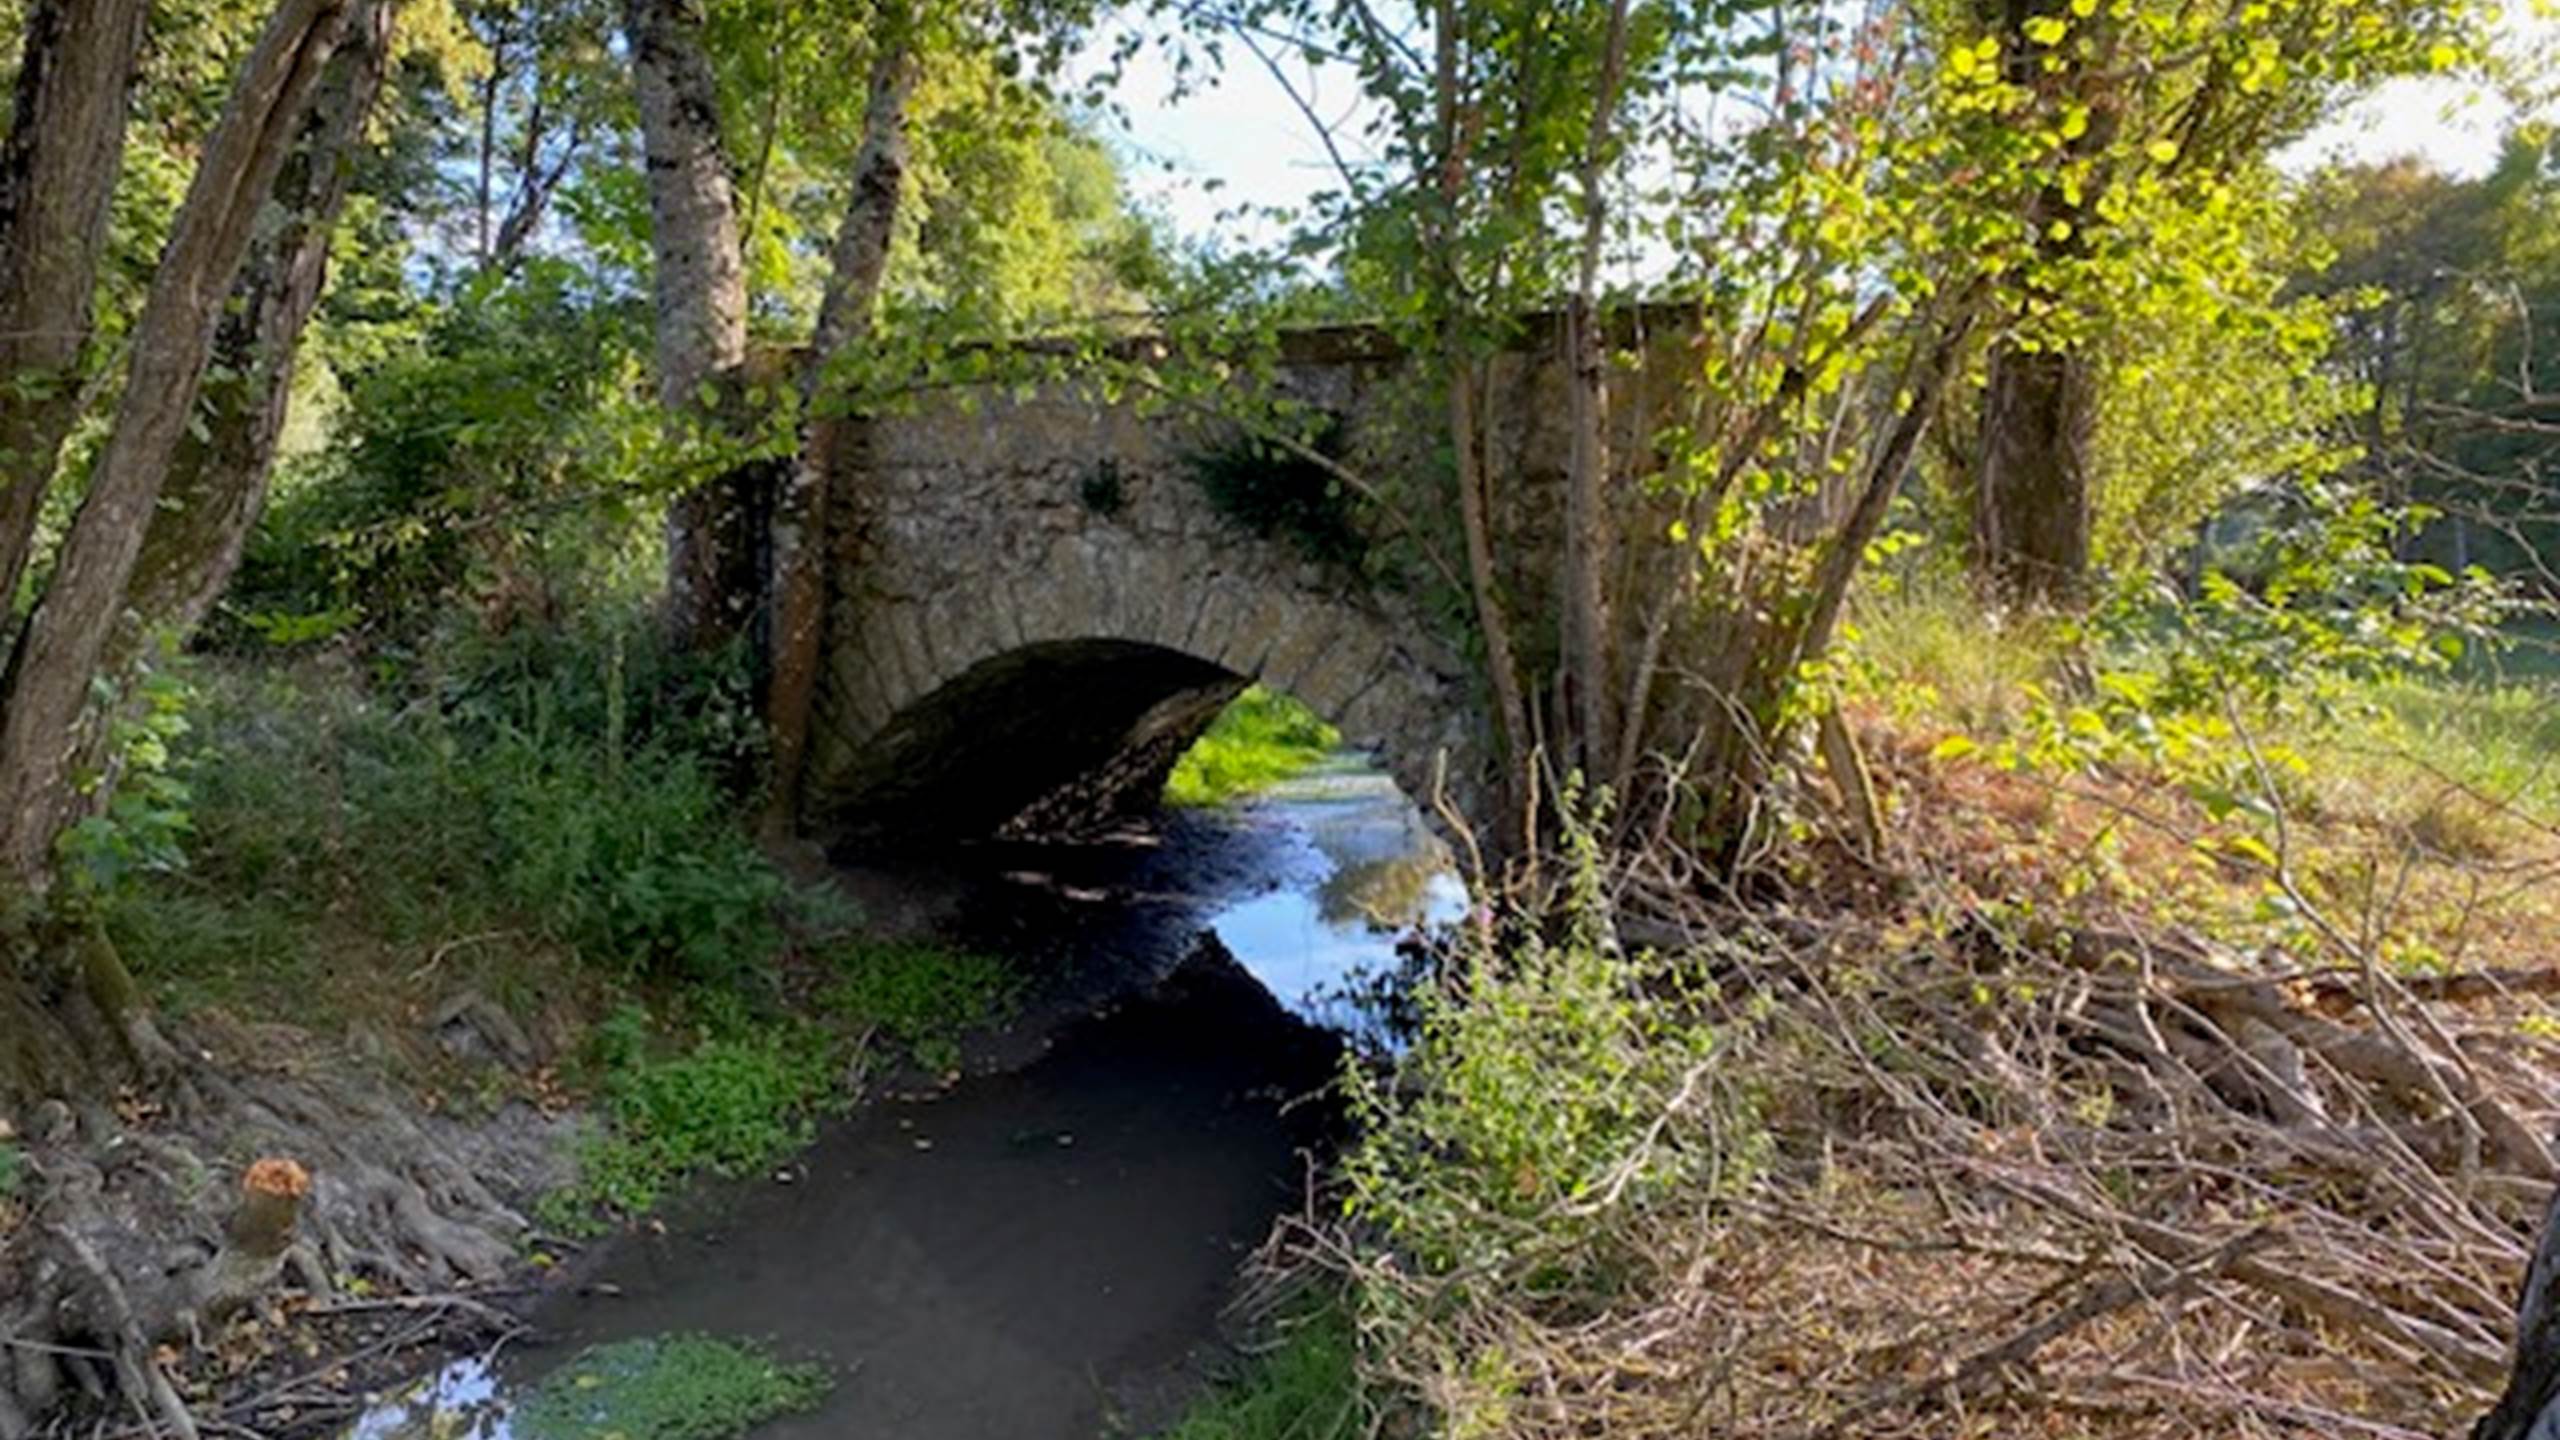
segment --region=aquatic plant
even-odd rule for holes
[[[847,1023],[872,1030],[881,1039],[905,1047],[917,1064],[940,1071],[957,1062],[959,1037],[967,1029],[1005,1019],[1018,1002],[1023,980],[1003,960],[985,954],[920,943],[859,940],[838,944],[831,955],[837,975],[823,994],[826,1011]]]
[[[832,1389],[833,1379],[820,1365],[783,1363],[760,1345],[699,1335],[665,1335],[590,1346],[536,1385],[510,1418],[516,1440],[588,1440],[605,1435],[627,1440],[730,1440],[775,1417],[812,1408]]]

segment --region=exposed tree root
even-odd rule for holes
[[[0,1088],[0,1117],[10,1121],[27,1166],[15,1224],[0,1213],[0,1440],[24,1440],[56,1416],[85,1411],[190,1440],[200,1432],[169,1366],[198,1353],[231,1319],[272,1299],[288,1283],[320,1297],[351,1283],[383,1295],[446,1292],[497,1280],[514,1267],[529,1226],[515,1204],[558,1178],[559,1123],[520,1105],[478,1128],[422,1113],[383,1084],[322,1057],[320,1041],[294,1032],[227,1033],[216,1020],[164,1036],[138,1004],[116,1024],[90,984],[61,1007],[38,1007],[0,983],[0,1019],[10,1023],[18,1084]],[[25,1082],[46,1074],[52,1094]],[[290,1033],[292,1054],[272,1051]]]

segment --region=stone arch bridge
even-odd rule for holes
[[[812,721],[803,822],[818,839],[858,847],[1087,830],[1153,801],[1173,763],[1229,699],[1257,679],[1297,697],[1382,761],[1417,799],[1438,784],[1470,820],[1490,769],[1490,740],[1470,671],[1413,599],[1245,528],[1214,505],[1197,475],[1197,458],[1237,439],[1234,426],[1197,408],[1112,403],[1098,384],[1064,379],[1018,391],[988,386],[934,392],[923,404],[868,420],[835,474],[824,667]],[[1341,448],[1356,469],[1409,462],[1411,393],[1397,383],[1404,363],[1376,333],[1335,327],[1285,334],[1270,381],[1279,392],[1339,419]],[[1510,477],[1509,503],[1552,506],[1565,455],[1563,368],[1550,338],[1496,366],[1492,473]]]

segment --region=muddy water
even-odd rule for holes
[[[1042,984],[1029,1023],[976,1055],[976,1073],[937,1093],[885,1097],[828,1130],[808,1154],[767,1180],[705,1188],[670,1210],[663,1227],[619,1238],[573,1292],[552,1297],[535,1316],[539,1343],[512,1348],[496,1371],[465,1361],[367,1418],[357,1436],[505,1435],[505,1397],[588,1343],[679,1330],[768,1340],[784,1356],[823,1361],[839,1378],[824,1407],[759,1432],[777,1437],[875,1435],[912,1440],[1049,1440],[1148,1425],[1215,1324],[1240,1260],[1298,1198],[1333,1121],[1321,1104],[1294,1103],[1320,1090],[1338,1062],[1340,1033],[1371,1023],[1340,992],[1362,972],[1391,966],[1395,934],[1417,922],[1450,919],[1465,903],[1443,853],[1387,779],[1345,755],[1249,808],[1171,817],[1112,846],[994,852],[945,909],[944,929],[1018,959]]]

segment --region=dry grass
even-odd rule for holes
[[[2496,791],[2464,789],[2479,822],[2397,820],[2358,789],[2284,818],[2264,854],[2159,775],[2013,773],[1978,759],[1933,759],[1944,725],[1875,705],[1857,719],[1891,817],[1884,856],[1817,832],[1737,890],[1656,848],[1612,878],[1622,936],[1681,949],[1715,982],[1724,1090],[1754,1096],[1769,1158],[1748,1186],[1628,1212],[1609,1283],[1558,1293],[1469,1291],[1467,1277],[1423,1273],[1377,1238],[1323,1230],[1316,1247],[1370,1290],[1400,1297],[1366,1333],[1370,1372],[1456,1435],[1647,1437],[2422,1437],[2459,1431],[2494,1400],[2507,1364],[2514,1296],[2555,1174],[2549,1141],[2560,1118],[2560,1030],[2550,1019],[2560,847],[2533,812]],[[1670,1132],[1709,1121],[1676,1097],[1662,1112]],[[1796,813],[1824,805],[1809,785]]]

